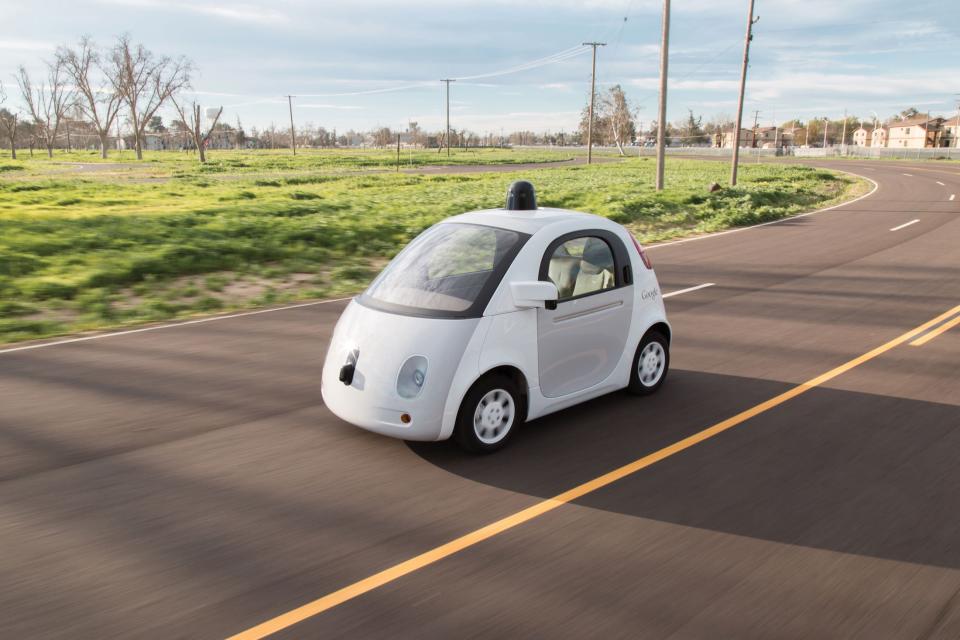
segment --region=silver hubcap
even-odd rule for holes
[[[476,436],[483,444],[495,444],[504,438],[509,432],[514,419],[515,411],[513,398],[507,391],[498,388],[487,392],[480,400],[475,410],[473,423]]]
[[[658,383],[663,374],[666,362],[666,355],[663,346],[658,342],[652,341],[642,349],[638,362],[638,368],[637,372],[640,381],[644,386],[651,387]]]

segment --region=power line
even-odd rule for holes
[[[566,60],[581,55],[587,51],[583,46],[577,46],[549,56],[511,67],[502,70],[469,76],[461,76],[452,78],[459,81],[482,79],[507,75],[545,66]]]
[[[480,79],[513,74],[561,62],[586,53],[587,49],[580,45],[547,56],[495,71],[467,76],[451,77],[450,79],[459,81]],[[346,97],[364,95],[369,95],[407,90],[432,86],[435,81],[428,80],[412,81],[400,85],[363,90],[343,92],[313,94],[305,93],[298,93],[296,97],[311,98]],[[244,94],[250,97],[263,97],[253,94]]]

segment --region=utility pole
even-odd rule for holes
[[[740,133],[742,121],[745,86],[749,60],[749,50],[752,39],[752,27],[760,18],[754,19],[753,15],[754,7],[754,0],[748,0],[749,4],[740,84],[739,91],[737,114],[735,125],[731,171],[731,186],[737,185],[737,173],[739,157]]]
[[[826,149],[827,147],[827,139],[829,123],[829,118],[824,116],[824,131],[823,148]]]
[[[296,155],[296,143],[295,134],[293,113],[292,108],[292,98],[295,97],[291,95],[287,95],[288,100],[289,114],[290,118],[291,144],[293,155]]]
[[[606,46],[606,43],[594,42],[584,42],[582,46],[588,46],[592,47],[592,64],[591,87],[591,94],[589,110],[588,125],[588,164],[592,164],[592,132],[594,117],[595,89],[596,60],[597,46]]]
[[[755,117],[752,138],[752,142],[751,147],[757,147],[757,141],[758,119],[760,111],[758,110],[754,110]]]
[[[664,187],[664,172],[666,137],[666,118],[668,62],[670,7],[670,0],[664,0],[662,19],[662,30],[660,60],[660,76],[658,114],[657,145],[657,159],[655,185],[655,191],[662,191]]]
[[[845,153],[846,149],[846,140],[847,120],[848,116],[845,108],[844,113],[844,117],[842,133],[841,142],[841,153]]]
[[[441,79],[441,82],[445,83],[446,89],[446,138],[447,156],[450,157],[450,104],[449,100],[450,90],[450,83],[457,81],[454,79]]]

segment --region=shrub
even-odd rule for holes
[[[53,276],[46,276],[21,280],[18,284],[18,288],[28,299],[37,300],[43,300],[55,298],[66,299],[72,299],[78,290],[78,285],[74,282],[61,277]]]
[[[4,250],[0,252],[0,275],[11,276],[22,276],[42,268],[46,262],[36,256],[25,253],[13,252],[7,252]]]

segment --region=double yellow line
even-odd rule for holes
[[[960,323],[960,304],[933,319],[868,352],[734,416],[670,445],[566,491],[425,552],[232,636],[229,640],[259,640],[328,610],[520,525],[611,484],[713,437],[817,387],[879,356],[904,343],[919,346]]]
[[[960,313],[954,317],[920,336],[910,342],[910,346],[921,346],[930,341],[954,327],[960,325]]]

